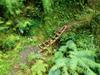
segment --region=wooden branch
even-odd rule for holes
[[[64,27],[60,27],[62,28],[58,30],[58,31],[54,33],[54,36],[55,37],[51,38],[45,42],[39,45],[39,46],[43,51],[45,49],[57,41],[63,33],[67,30],[68,26],[66,25],[62,26]]]

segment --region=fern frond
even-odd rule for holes
[[[69,66],[71,70],[76,70],[77,69],[78,61],[76,57],[72,57],[74,58],[71,58],[69,62]]]
[[[5,9],[6,7],[6,13],[8,13],[9,14],[10,12],[10,15],[20,14],[17,12],[20,12],[20,8],[23,4],[23,0],[1,0],[0,3],[0,4],[4,6]]]
[[[73,54],[77,55],[77,57],[81,56],[82,57],[92,57],[90,56],[95,57],[95,52],[94,51],[86,50],[81,50],[76,52]]]
[[[48,65],[41,60],[39,60],[31,67],[32,75],[43,75],[44,72],[46,72],[46,70],[48,66]]]
[[[74,50],[77,50],[77,47],[75,43],[71,40],[69,40],[66,44],[67,48]]]
[[[85,74],[86,75],[97,75],[97,74],[88,68],[85,72],[84,70]]]
[[[77,75],[81,73],[84,73],[86,75],[96,75],[96,74],[93,70],[98,68],[99,70],[100,68],[100,64],[95,62],[94,57],[95,59],[96,53],[95,55],[95,50],[92,51],[87,49],[84,50],[84,48],[79,48],[78,50],[78,46],[77,48],[76,44],[71,40],[67,42],[66,45],[65,45],[61,47],[60,46],[59,52],[58,50],[55,54],[55,58],[56,58],[54,62],[55,62],[55,65],[52,67],[56,69],[54,70],[58,69],[61,69],[63,73],[62,74],[62,75],[66,74],[64,75]],[[79,49],[83,49],[81,50],[79,50]]]
[[[91,68],[100,68],[100,64],[93,61],[93,60],[86,58],[81,58],[81,59],[85,64]]]

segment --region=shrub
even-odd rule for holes
[[[0,38],[0,47],[2,51],[10,50],[14,48],[15,47],[17,42],[18,42],[19,38],[18,36],[15,36],[11,34],[12,35],[7,36],[3,38]]]

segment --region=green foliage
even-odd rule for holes
[[[28,61],[30,62],[34,60],[40,59],[41,57],[41,55],[37,53],[32,52],[28,57]]]
[[[52,9],[52,0],[42,0],[42,2],[44,9],[45,14],[51,13]]]
[[[89,24],[82,23],[86,25],[87,26],[78,27],[80,28],[76,29],[73,27],[72,32],[71,31],[64,34],[60,39],[59,44],[57,44],[57,51],[51,50],[55,48],[56,44],[55,44],[49,49],[52,51],[47,50],[47,51],[43,53],[43,57],[42,58],[42,54],[36,53],[31,53],[28,57],[28,63],[29,65],[20,64],[23,71],[20,71],[24,73],[25,69],[27,70],[31,70],[31,72],[27,75],[47,75],[48,70],[49,71],[49,75],[93,75],[100,74],[100,64],[96,62],[100,62],[99,58],[100,54],[100,48],[96,49],[96,45],[98,45],[99,41],[98,39],[98,43],[94,44],[95,38],[100,39],[99,31],[100,29],[99,23],[100,23],[99,17],[100,15],[94,16],[96,15],[90,15],[95,13],[93,12],[96,11],[96,13],[99,13],[99,4],[100,4],[99,0],[96,4],[96,10],[93,9],[88,7],[88,1],[92,2],[93,4],[92,0],[0,0],[0,10],[1,8],[0,15],[0,64],[0,75],[8,75],[8,71],[10,70],[11,64],[13,67],[12,63],[14,64],[17,62],[21,62],[17,59],[19,59],[19,51],[22,47],[23,46],[32,44],[32,47],[41,41],[45,41],[47,38],[44,39],[45,35],[51,37],[52,33],[58,28],[65,24],[69,22],[77,21],[84,20],[84,16],[86,21],[86,19],[92,20],[91,19],[93,16],[93,22],[88,21]],[[92,35],[92,31],[94,35],[96,32],[96,36]],[[31,48],[27,49],[28,50]],[[22,74],[25,75],[27,74]]]
[[[100,7],[99,9],[100,5],[100,1],[99,0],[95,0],[98,1],[96,3],[96,7],[95,8],[100,11]]]
[[[60,5],[65,4],[69,7],[71,7],[69,6],[75,7],[75,8],[79,6],[82,7],[88,2],[85,0],[57,0],[59,1],[54,0],[55,2],[53,3],[56,3]],[[74,5],[75,6],[73,6],[73,5]]]
[[[92,29],[92,33],[94,34],[95,38],[94,37],[95,41],[94,41],[96,45],[97,46],[98,46],[97,54],[97,58],[99,58],[100,56],[100,49],[99,51],[100,47],[100,14],[97,14],[97,15],[92,18],[94,19],[92,19],[90,24]],[[100,61],[100,59],[97,60]]]
[[[54,70],[53,68],[52,71],[51,69],[48,75],[62,75],[60,73],[62,72],[58,69]]]
[[[33,29],[39,27],[39,22],[37,20],[33,20],[24,18],[17,18],[19,19],[12,21],[14,20],[9,20],[6,22],[2,24],[1,23],[0,30],[2,32],[7,33],[12,32],[22,35],[32,35],[36,32],[32,32],[35,30]]]
[[[31,68],[32,74],[33,75],[44,75],[45,71],[46,72],[48,65],[41,60],[37,60],[35,64],[34,65],[33,64]]]
[[[7,75],[9,72],[10,66],[10,62],[7,60],[8,56],[9,55],[3,54],[0,50],[0,74],[3,75]]]
[[[25,19],[19,19],[18,21],[18,25],[17,23],[16,27],[14,27],[16,32],[17,32],[23,35],[24,34],[26,33],[27,34],[30,29],[31,24],[30,21],[31,20]]]
[[[2,51],[13,49],[16,45],[16,44],[19,40],[19,37],[18,36],[10,35],[8,37],[7,35],[5,39],[5,37],[0,38],[0,47]]]
[[[35,19],[41,21],[43,16],[44,15],[40,12],[44,12],[40,10],[42,9],[40,7],[39,9],[36,5],[36,8],[34,5],[30,5],[26,7],[25,7],[23,11],[24,14],[23,15],[28,18],[33,19]]]
[[[2,4],[6,11],[6,14],[9,14],[5,16],[8,16],[10,14],[11,15],[15,15],[16,13],[16,15],[20,13],[21,9],[20,11],[20,7],[22,7],[22,1],[24,0],[1,0],[0,3],[1,6]],[[4,11],[4,13],[5,13],[5,12]]]
[[[100,64],[95,62],[95,60],[94,60],[96,53],[95,55],[95,50],[91,50],[90,48],[90,50],[87,48],[85,49],[81,47],[82,48],[78,47],[77,47],[76,43],[75,43],[71,40],[69,40],[65,45],[60,47],[58,51],[55,53],[54,58],[55,65],[53,66],[49,72],[49,75],[56,75],[55,72],[59,70],[61,73],[61,75],[78,75],[82,73],[86,75],[96,75],[96,74],[93,70],[97,68],[100,69]],[[58,75],[60,75],[59,73]],[[88,62],[90,63],[87,63]]]

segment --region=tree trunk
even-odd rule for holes
[[[48,14],[52,12],[52,0],[42,0],[43,7],[45,15],[46,14]]]

